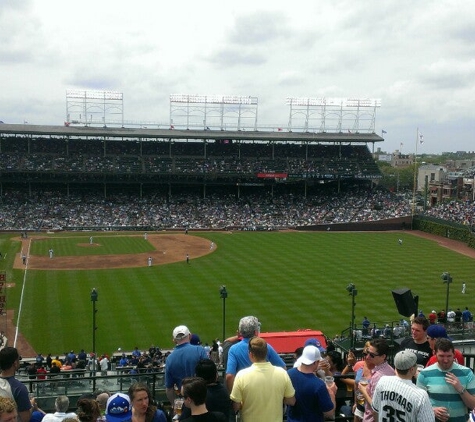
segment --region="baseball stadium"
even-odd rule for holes
[[[170,122],[166,126],[112,120],[105,105],[68,93],[66,123],[61,126],[39,126],[27,124],[0,124],[0,246],[1,306],[0,326],[4,345],[16,346],[26,363],[40,354],[58,356],[83,349],[90,355],[113,357],[109,375],[93,379],[95,387],[121,390],[128,381],[122,372],[114,372],[114,356],[137,349],[159,348],[164,352],[173,348],[172,329],[185,324],[204,344],[235,335],[241,316],[257,315],[263,333],[314,333],[319,330],[326,341],[333,340],[344,354],[364,344],[361,323],[366,316],[379,337],[390,326],[389,339],[394,342],[393,329],[414,312],[468,307],[475,288],[473,280],[475,253],[468,228],[451,224],[449,237],[443,221],[421,217],[406,196],[391,193],[377,186],[382,175],[371,153],[384,139],[374,132],[377,100],[349,101],[334,108],[309,99],[290,99],[290,120],[286,127],[257,125],[257,100],[240,97],[213,99],[170,96]],[[466,356],[474,364],[465,341],[473,338],[472,325],[452,326],[450,331],[467,347]],[[39,397],[56,397],[58,391],[35,379],[30,386]],[[80,394],[83,379],[63,384],[66,394]],[[283,336],[281,353],[293,353],[293,343]],[[154,389],[160,390],[162,377],[158,371],[153,377]]]

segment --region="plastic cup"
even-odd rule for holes
[[[177,415],[181,415],[182,413],[182,406],[183,408],[184,399],[182,398],[178,398],[174,400],[174,413]]]

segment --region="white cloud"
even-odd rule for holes
[[[65,117],[65,93],[68,88],[97,89],[113,89],[124,93],[125,118],[129,120],[160,120],[166,122],[169,118],[168,97],[170,93],[251,95],[259,97],[259,123],[274,123],[285,127],[288,119],[287,96],[325,97],[370,97],[383,99],[376,116],[377,133],[383,128],[388,132],[382,148],[391,151],[402,143],[410,145],[416,127],[422,127],[426,141],[424,147],[434,151],[473,149],[473,121],[475,30],[473,2],[388,0],[383,2],[372,0],[357,2],[353,0],[301,0],[297,2],[246,0],[236,3],[209,0],[205,2],[153,2],[143,0],[127,3],[84,0],[78,3],[43,0],[0,0],[0,91],[0,121],[61,124]]]

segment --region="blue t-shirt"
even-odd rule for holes
[[[207,359],[208,357],[202,346],[196,346],[189,343],[183,343],[185,344],[178,345],[166,359],[165,372],[165,384],[166,388],[173,388],[175,383],[179,389],[183,378],[194,376],[197,363],[202,359]]]
[[[248,350],[250,338],[244,338],[238,343],[233,345],[229,350],[226,370],[226,374],[230,374],[235,375],[241,370],[251,366],[252,364],[249,357],[249,352]],[[267,344],[268,351],[267,355],[267,359],[272,365],[285,368],[285,364],[284,362],[270,344]]]
[[[157,409],[152,420],[152,422],[167,422],[167,419],[165,414],[162,410],[158,409]]]
[[[287,406],[287,421],[292,422],[323,422],[324,418],[323,413],[333,410],[334,406],[329,393],[325,384],[321,379],[317,377],[312,373],[302,373],[296,368],[291,368],[288,372],[294,388],[296,392],[295,394],[296,402],[295,406]]]
[[[18,380],[13,376],[9,377],[5,377],[4,379],[7,380],[10,385],[12,391],[13,397],[17,405],[18,412],[22,412],[28,410],[32,407],[29,396],[28,390],[25,385]]]

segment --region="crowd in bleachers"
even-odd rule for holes
[[[194,178],[228,178],[226,183],[234,181],[263,182],[256,175],[278,173],[287,175],[287,183],[296,180],[341,180],[372,179],[379,171],[366,145],[328,145],[318,144],[211,142],[198,141],[73,139],[13,136],[0,138],[0,171],[7,181],[14,184],[28,181],[42,183],[46,180],[70,182],[96,182],[104,176],[106,181],[137,183],[164,176],[185,182]],[[254,193],[237,199],[235,193],[207,194],[206,198],[188,194],[158,194],[138,199],[125,194],[92,194],[85,197],[73,193],[68,196],[52,191],[33,191],[26,194],[14,189],[3,192],[0,220],[0,229],[20,229],[24,230],[75,227],[144,226],[179,228],[220,228],[231,227],[272,229],[307,225],[370,221],[410,215],[411,211],[406,200],[379,190],[369,192],[356,189],[339,194],[334,191],[309,195],[305,197],[287,193],[273,196]],[[475,202],[457,202],[453,201],[427,209],[426,215],[464,224],[471,224],[475,206]]]
[[[473,219],[475,212],[475,201],[450,201],[450,202],[438,204],[437,206],[428,209],[425,213],[426,215],[466,225],[472,225]]]
[[[252,175],[275,172],[291,174],[298,178],[326,178],[347,177],[364,179],[378,177],[380,173],[366,145],[344,145],[245,143],[220,143],[160,141],[112,141],[81,139],[66,140],[62,139],[10,137],[0,139],[0,171],[21,173],[25,172],[38,174],[54,172],[59,173],[118,174],[132,174],[136,175],[153,174],[184,175]]]
[[[140,198],[131,196],[125,193],[112,195],[105,198],[99,194],[82,195],[40,191],[32,192],[10,191],[4,195],[0,204],[0,230],[28,230],[69,228],[125,226],[136,227],[208,229],[236,228],[269,230],[290,227],[351,222],[371,221],[410,215],[411,209],[406,201],[385,191],[361,189],[356,189],[340,194],[330,192],[308,197],[286,194],[278,195],[274,197],[252,194],[238,198],[234,195],[211,194],[205,198],[187,193],[174,195],[170,197],[157,195]]]

